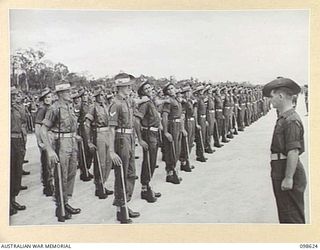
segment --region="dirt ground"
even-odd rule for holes
[[[159,153],[159,167],[156,171],[152,183],[154,190],[163,194],[156,203],[148,203],[140,198],[141,183],[137,179],[132,201],[128,204],[132,209],[141,213],[139,218],[133,219],[134,223],[278,223],[276,207],[270,176],[270,146],[273,129],[276,121],[276,111],[272,109],[269,113],[247,128],[223,147],[216,150],[214,154],[207,154],[208,159],[206,163],[195,162],[194,149],[191,155],[193,164],[195,168],[192,173],[180,172],[183,181],[179,186],[165,182],[165,169],[164,162],[160,161],[161,153]],[[118,223],[115,218],[115,208],[112,204],[113,195],[102,201],[93,195],[95,190],[93,182],[82,182],[79,178],[79,170],[77,174],[73,196],[70,201],[71,206],[82,208],[81,214],[75,215],[64,223],[59,223],[54,215],[55,207],[52,197],[47,197],[42,194],[42,187],[40,179],[40,156],[34,134],[28,136],[26,159],[30,162],[24,165],[25,170],[31,171],[31,174],[22,178],[22,184],[28,186],[27,190],[21,192],[17,198],[18,202],[27,206],[26,210],[10,217],[10,225],[25,225],[108,224]],[[308,176],[308,121],[304,101],[304,97],[300,95],[298,101],[297,110],[303,121],[305,129],[305,141],[306,151],[301,157]],[[136,155],[140,156],[136,163],[137,175],[140,175],[141,162],[141,149],[139,145],[136,150]],[[309,223],[309,187],[307,186],[305,197],[307,222]],[[112,170],[106,187],[113,190],[114,175]]]

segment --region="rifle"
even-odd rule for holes
[[[87,167],[86,158],[84,150],[84,144],[83,140],[81,140],[80,145],[81,145],[81,149],[82,157],[84,165],[85,173],[86,176],[89,176]]]
[[[101,189],[103,194],[105,194],[105,189],[103,183],[102,172],[100,160],[99,155],[96,148],[95,152],[96,156],[96,165],[98,172],[100,180],[100,187]],[[93,143],[97,148],[97,117],[96,106],[94,109],[94,123],[93,130],[94,128],[93,139]]]
[[[186,146],[187,156],[189,162],[190,160],[190,155],[188,141],[188,136],[185,136]]]
[[[203,154],[205,151],[204,150],[204,146],[202,134],[202,129],[200,128],[198,129],[200,141]]]
[[[63,190],[62,181],[62,173],[60,161],[56,164],[56,168],[58,177],[58,184],[60,204],[59,203],[60,207],[61,215],[64,219],[65,213],[65,209],[63,193],[62,188]],[[61,120],[61,112],[59,107],[58,124],[58,139],[56,147],[56,152],[59,158],[60,144],[60,139],[61,123],[60,118]]]

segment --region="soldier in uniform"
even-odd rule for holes
[[[214,134],[214,130],[215,114],[214,100],[212,96],[212,89],[210,84],[207,84],[204,89],[203,92],[204,102],[206,106],[206,131],[204,141],[205,148],[205,152],[211,154],[215,152],[215,150],[213,150],[211,146],[212,142],[212,138]]]
[[[88,143],[88,139],[85,130],[85,125],[84,125],[86,117],[87,114],[91,105],[89,105],[89,96],[88,91],[82,88],[81,87],[78,91],[78,96],[80,99],[79,111],[78,122],[78,134],[82,137],[83,145],[79,151],[79,155],[80,179],[85,182],[90,181],[93,177],[93,176],[89,171],[90,168],[92,163],[93,155],[91,151],[89,149]],[[84,158],[82,153],[81,150],[84,150]]]
[[[25,210],[26,206],[20,204],[16,201],[16,197],[20,192],[22,172],[22,166],[26,149],[25,148],[24,137],[24,133],[22,129],[23,120],[25,119],[21,114],[19,105],[22,97],[20,92],[16,88],[12,87],[11,90],[11,140],[10,145],[11,149],[10,156],[10,210],[9,212],[10,216],[16,214],[18,210]]]
[[[45,117],[47,111],[50,106],[51,106],[52,102],[52,96],[51,91],[49,88],[45,88],[42,92],[39,99],[40,103],[35,119],[35,133],[41,157],[40,156],[41,166],[41,178],[43,186],[43,193],[47,196],[52,196],[54,191],[53,178],[53,170],[51,166],[48,161],[45,145],[41,140],[40,131],[42,124],[42,122]]]
[[[215,97],[216,118],[217,120],[219,131],[219,133],[222,139],[221,141],[224,143],[228,143],[229,141],[226,137],[226,118],[224,115],[224,100],[225,98],[224,93],[225,87],[222,87],[217,89]]]
[[[93,93],[93,97],[95,97],[95,103],[90,107],[88,112],[85,117],[85,136],[88,142],[88,148],[93,155],[95,151],[99,155],[94,158],[94,172],[95,194],[100,199],[104,199],[113,194],[113,191],[106,189],[105,185],[111,171],[112,163],[110,156],[110,147],[111,141],[109,123],[109,114],[108,109],[104,101],[104,95],[101,88],[97,87]]]
[[[79,208],[73,208],[68,202],[68,196],[72,196],[74,187],[77,165],[77,142],[82,138],[76,135],[77,129],[77,119],[71,104],[70,85],[67,81],[61,81],[60,84],[56,85],[56,93],[58,97],[58,101],[53,104],[46,112],[45,118],[42,122],[41,133],[41,139],[45,145],[48,154],[49,164],[57,165],[54,172],[55,186],[56,215],[59,221],[63,222],[67,219],[70,219],[72,214],[79,214],[82,210]],[[52,132],[54,137],[52,145],[51,144],[48,135],[49,130]],[[60,163],[61,169],[61,180],[59,180],[58,163]],[[62,209],[62,205],[64,205],[65,211],[65,216],[63,216]],[[62,188],[60,193],[59,182],[62,183]],[[61,192],[63,197],[60,197]]]
[[[206,142],[207,145],[211,145],[211,139],[213,136],[214,146],[218,148],[219,148],[223,146],[224,145],[220,143],[220,137],[218,125],[216,117],[216,111],[215,102],[216,104],[215,97],[215,93],[217,89],[214,87],[210,86],[207,91],[208,102],[207,107],[207,120],[209,124],[208,126],[208,130]]]
[[[135,124],[136,132],[138,139],[139,143],[143,149],[143,159],[142,163],[140,179],[142,187],[141,188],[141,199],[145,199],[147,202],[152,203],[158,200],[156,199],[161,196],[161,194],[153,191],[150,184],[154,171],[156,167],[158,148],[159,142],[159,129],[161,121],[161,118],[156,106],[153,94],[151,85],[148,80],[144,80],[139,84],[138,91],[138,95],[141,97],[148,97],[148,100],[139,104],[137,109],[139,109],[135,117]]]
[[[121,73],[115,76],[115,85],[118,92],[109,108],[109,123],[111,135],[110,154],[114,167],[115,178],[114,197],[113,205],[117,206],[117,220],[124,224],[133,222],[130,218],[140,217],[140,213],[128,209],[128,214],[126,201],[128,202],[131,200],[135,184],[136,177],[135,160],[135,146],[134,123],[134,112],[136,112],[135,103],[129,97],[131,90],[131,85],[135,82],[135,78],[131,75],[125,73]],[[126,185],[123,187],[122,182]]]
[[[196,118],[196,160],[202,162],[206,162],[207,159],[204,156],[205,144],[204,146],[206,135],[207,124],[206,117],[206,105],[204,101],[203,92],[204,88],[205,87],[201,84],[197,86],[193,92],[194,95],[197,101]]]
[[[239,123],[238,125],[239,118],[238,120],[239,112],[239,103],[238,90],[236,86],[234,86],[231,91],[231,96],[233,100],[233,104],[232,123],[232,130],[234,135],[238,135],[238,133],[237,128],[239,128]]]
[[[269,97],[273,107],[276,108],[279,114],[274,131],[271,146],[271,174],[273,189],[276,200],[279,222],[282,223],[305,223],[304,204],[304,193],[307,182],[304,169],[299,157],[304,151],[304,130],[302,122],[299,116],[293,107],[292,99],[294,95],[298,94],[301,90],[299,85],[290,79],[281,77],[270,82],[263,87],[263,92],[264,96]]]
[[[232,89],[233,88],[228,88],[226,91],[225,95],[224,106],[224,113],[226,124],[227,138],[231,139],[234,138],[233,133],[232,124],[233,110],[234,106],[234,102],[231,91]]]
[[[245,122],[246,104],[246,99],[243,88],[240,88],[240,92],[238,96],[239,108],[239,119],[238,130],[240,131],[244,131],[245,126]]]
[[[180,184],[182,178],[178,177],[178,173],[176,167],[177,162],[180,156],[181,150],[181,145],[182,133],[184,133],[183,136],[186,136],[186,132],[182,123],[182,108],[181,103],[177,100],[176,95],[176,90],[172,82],[169,82],[164,86],[163,91],[164,95],[169,96],[169,101],[163,104],[162,113],[163,136],[164,154],[164,158],[166,165],[166,170],[167,174],[166,181],[175,184]]]
[[[181,163],[180,168],[182,171],[191,172],[194,167],[195,166],[191,165],[189,157],[194,143],[195,137],[195,107],[197,102],[193,97],[192,99],[191,89],[189,85],[182,87],[181,92],[184,96],[184,100],[185,100],[182,104],[182,108],[184,115],[184,126],[186,130],[188,135],[187,138],[182,138],[180,161]],[[189,152],[186,151],[189,149]]]

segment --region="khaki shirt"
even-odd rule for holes
[[[59,108],[60,110],[60,132],[63,133],[72,133],[77,131],[77,118],[75,114],[73,109],[72,104],[62,104],[62,103],[58,101],[51,105],[48,109],[45,118],[42,123],[46,126],[52,131],[57,132],[59,132]]]

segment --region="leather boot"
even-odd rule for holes
[[[68,212],[65,210],[65,216],[62,216],[62,212],[60,206],[56,207],[56,209],[55,214],[59,222],[66,222],[64,221],[72,218],[72,215]]]
[[[147,191],[141,191],[141,199],[143,199],[147,201],[149,203],[153,203],[157,201],[157,199],[154,194],[152,190],[150,189],[145,190]]]
[[[131,224],[132,222],[133,221],[129,218],[129,214],[127,212],[125,207],[120,207],[120,212],[117,212],[117,215],[116,215],[118,222],[119,220],[121,224]]]

